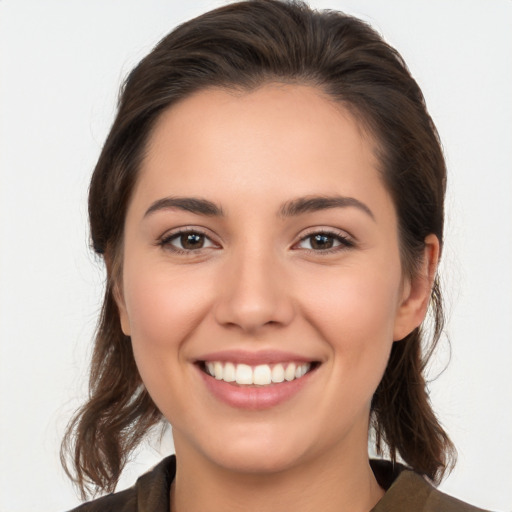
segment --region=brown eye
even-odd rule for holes
[[[187,233],[179,235],[179,241],[181,245],[181,248],[188,250],[200,249],[204,246],[205,236],[201,234],[195,233]]]
[[[162,247],[178,253],[191,252],[207,248],[217,247],[205,234],[195,231],[184,231],[178,233],[172,234],[162,239],[159,243]]]
[[[331,236],[323,234],[317,234],[313,236],[312,235],[310,243],[312,249],[317,250],[331,249],[334,245],[334,238]]]
[[[299,248],[318,252],[332,250],[340,250],[354,246],[354,243],[348,238],[338,233],[320,232],[318,233],[314,233],[307,236],[302,239],[297,246]]]

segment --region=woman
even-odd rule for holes
[[[453,447],[430,407],[422,372],[432,348],[422,353],[422,322],[430,304],[434,325],[429,347],[434,346],[442,328],[441,296],[435,273],[442,248],[445,167],[435,127],[426,111],[422,94],[399,55],[362,22],[336,12],[315,13],[303,5],[270,1],[250,1],[226,6],[190,21],[172,32],[130,74],[121,97],[118,114],[95,170],[88,200],[94,250],[105,258],[108,282],[91,371],[91,397],[71,423],[63,448],[72,450],[75,480],[84,493],[89,487],[112,492],[128,455],[151,427],[165,419],[172,425],[176,454],[139,479],[136,487],[84,505],[77,510],[361,510],[477,510],[435,490],[424,477],[437,482],[453,463]],[[369,428],[379,453],[387,454],[391,463],[368,461]]]

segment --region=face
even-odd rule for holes
[[[127,214],[124,237],[122,281],[117,289],[123,332],[131,336],[136,362],[145,385],[157,406],[172,425],[177,452],[235,471],[266,472],[296,467],[337,454],[348,459],[366,453],[370,400],[383,374],[393,341],[402,338],[419,323],[423,313],[415,305],[414,285],[402,277],[395,209],[378,173],[371,138],[364,134],[350,115],[313,88],[295,85],[268,85],[248,94],[213,90],[199,92],[163,113],[151,138]]]

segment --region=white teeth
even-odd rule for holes
[[[226,382],[235,382],[240,385],[255,385],[262,386],[269,385],[273,383],[280,383],[284,381],[291,381],[303,377],[311,368],[311,363],[296,364],[294,363],[276,364],[272,366],[264,364],[253,367],[245,364],[235,364],[231,362],[207,361],[205,365],[207,373],[218,380],[222,380]]]
[[[291,381],[295,379],[295,377],[296,367],[294,363],[289,363],[285,371],[285,378],[287,381]]]
[[[305,375],[309,368],[306,367],[306,365],[299,365],[296,367],[295,374],[295,378],[300,378]]]
[[[217,380],[222,380],[223,376],[223,367],[222,363],[218,362],[215,362],[214,365],[214,375]]]
[[[238,364],[236,367],[235,379],[237,384],[253,384],[253,373],[252,368],[248,365],[242,364]]]
[[[235,366],[233,363],[227,362],[229,363],[226,363],[223,369],[223,380],[226,382],[234,382],[236,379],[236,373]]]
[[[267,385],[272,382],[271,375],[271,368],[267,365],[259,365],[254,368],[253,375],[253,383],[257,385]]]
[[[283,365],[281,364],[276,364],[272,370],[271,377],[272,382],[275,383],[279,383],[283,382],[285,378],[285,374]]]

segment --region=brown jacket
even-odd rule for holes
[[[394,466],[386,461],[372,461],[371,465],[379,484],[386,490],[386,494],[370,512],[485,512],[440,492],[431,485],[420,475],[399,465]],[[170,487],[175,475],[176,467],[175,456],[169,456],[163,460],[153,469],[139,478],[134,486],[121,492],[108,495],[80,506],[70,512],[170,512]]]

